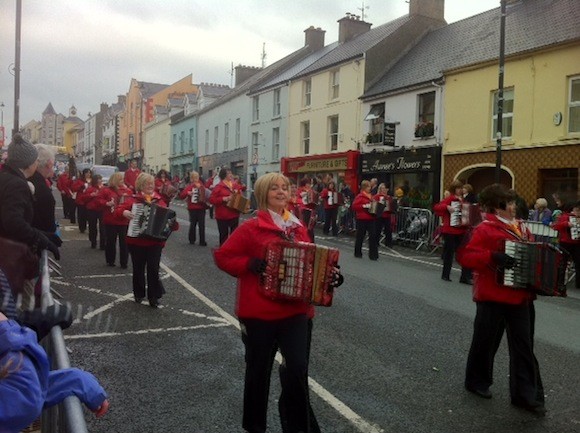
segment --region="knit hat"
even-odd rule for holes
[[[20,134],[14,134],[12,142],[8,148],[8,164],[15,168],[25,169],[34,163],[38,157],[38,153],[36,147],[28,141]]]

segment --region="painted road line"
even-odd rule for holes
[[[172,332],[179,331],[188,331],[197,329],[216,328],[230,326],[230,323],[213,323],[215,324],[184,326],[180,326],[167,328],[158,328],[119,332],[109,332],[94,334],[70,335],[65,336],[65,340],[75,340],[88,339],[112,337],[131,335],[140,335],[152,333]]]

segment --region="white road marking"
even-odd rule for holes
[[[184,326],[180,326],[168,328],[161,328],[145,329],[141,330],[120,332],[121,333],[113,332],[94,334],[72,335],[65,336],[65,340],[71,340],[88,339],[120,336],[129,335],[139,335],[151,333],[156,333],[178,331],[185,331],[198,329],[213,328],[231,326],[227,323],[217,323],[215,324]]]
[[[362,433],[382,433],[384,430],[377,426],[370,423],[365,420],[341,401],[310,377],[309,378],[309,385],[312,391],[325,401],[342,416],[355,426],[358,431]],[[233,326],[239,330],[240,328],[238,320],[220,307],[196,289],[176,273],[161,262],[161,268],[175,279],[179,283],[205,304],[226,320]],[[280,364],[282,358],[278,352],[276,359]]]

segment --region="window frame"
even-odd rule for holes
[[[569,78],[568,101],[568,121],[567,130],[568,134],[580,134],[580,94],[578,100],[572,100],[574,83],[578,86],[580,86],[580,75],[574,76]],[[575,122],[573,122],[573,110],[578,112],[578,120]],[[577,125],[579,129],[571,130],[572,125]]]
[[[214,153],[217,153],[218,151],[219,132],[219,126],[215,126],[214,129]]]
[[[254,122],[258,122],[259,120],[259,95],[252,97],[252,121]]]
[[[229,148],[229,122],[226,122],[224,125],[224,150],[228,150]]]
[[[337,69],[330,72],[330,78],[329,99],[331,100],[335,100],[339,98],[340,94],[340,71],[341,70]]]
[[[312,95],[312,81],[310,78],[308,79],[303,80],[303,107],[310,107],[311,105],[312,99],[311,101]]]
[[[506,140],[512,139],[513,129],[513,111],[515,100],[515,92],[513,87],[503,89],[503,96],[504,100],[502,118],[502,140]],[[492,100],[491,115],[491,139],[492,141],[497,139],[497,121],[498,115],[496,109],[497,109],[497,105],[496,101],[499,90],[493,91],[491,96]],[[511,104],[512,106],[511,111],[506,111],[506,101],[512,100]],[[506,132],[506,122],[509,122],[510,132],[508,135]],[[505,97],[511,95],[511,100]]]
[[[301,142],[302,148],[304,155],[306,155],[310,154],[310,121],[308,120],[306,121],[301,122],[301,129],[300,134],[301,132]]]
[[[338,151],[339,141],[339,115],[333,115],[328,117],[328,126],[329,148],[330,151]],[[334,132],[332,127],[335,126]],[[334,120],[337,123],[334,125]]]
[[[281,89],[278,88],[273,91],[273,117],[279,117],[281,114]]]
[[[272,161],[278,161],[280,157],[279,155],[280,147],[280,127],[276,127],[272,129]]]

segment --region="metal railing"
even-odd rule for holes
[[[395,223],[393,226],[393,241],[405,245],[413,245],[417,251],[422,247],[431,247],[433,242],[433,236],[435,229],[438,224],[438,218],[434,217],[433,213],[429,209],[406,207],[399,207],[396,212]]]
[[[41,433],[88,433],[83,411],[82,403],[77,397],[72,396],[67,398],[60,404],[48,409],[44,410],[41,417]],[[55,325],[51,330],[50,334],[43,340],[43,345],[48,355],[51,365],[51,370],[70,368],[70,363],[61,327]],[[42,252],[41,261],[41,281],[42,287],[41,308],[49,306],[55,303],[51,292],[50,281],[50,268],[58,273],[59,265],[48,258],[47,250]]]

